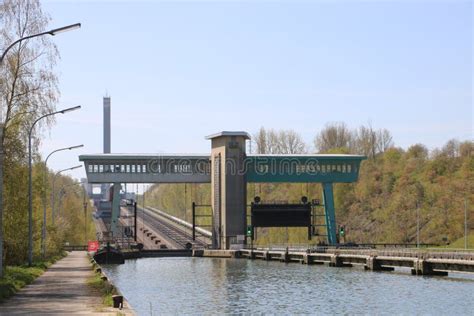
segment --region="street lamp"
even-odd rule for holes
[[[32,228],[33,223],[32,216],[33,212],[32,211],[32,151],[31,147],[32,135],[33,130],[37,122],[38,122],[44,118],[58,114],[63,114],[82,108],[80,106],[73,107],[57,111],[45,114],[35,120],[32,124],[29,130],[28,137],[28,146],[29,154],[28,158],[29,168],[28,194],[29,199],[28,202],[28,221],[29,225],[28,236],[28,263],[30,267],[32,264],[33,240],[32,232],[33,226]]]
[[[68,188],[72,186],[83,185],[84,185],[84,182],[80,181],[82,182],[76,182],[64,185],[63,185],[59,191],[60,193],[59,205],[61,205],[61,197],[65,195],[66,195],[66,188]],[[58,210],[57,215],[60,216],[61,211],[61,207],[59,206],[57,210]],[[84,191],[83,189],[82,191]]]
[[[46,250],[46,190],[44,190],[43,199],[43,213],[42,234],[41,243],[42,249],[42,254],[43,258],[44,258]],[[58,152],[67,150],[71,150],[84,147],[83,143],[80,145],[74,146],[57,149],[51,152],[46,158],[44,164],[45,171],[43,174],[43,186],[45,189],[46,185],[46,174],[48,169],[47,168],[47,162],[51,155]]]
[[[4,137],[3,133],[5,128],[2,121],[0,124],[0,277],[2,277],[4,268],[3,265],[3,161],[4,157],[3,142]],[[8,51],[15,45],[21,41],[48,34],[54,36],[59,33],[66,31],[73,30],[81,27],[81,23],[75,23],[77,24],[69,25],[64,27],[53,29],[47,32],[44,32],[23,37],[15,41],[6,48],[0,57],[0,65],[2,65],[5,57]],[[29,260],[29,264],[31,265],[31,260]]]
[[[56,176],[63,172],[76,169],[82,167],[82,165],[78,165],[73,167],[72,167],[58,171],[53,177],[52,182],[51,205],[52,211],[52,223],[54,226],[55,212],[55,207],[54,209],[55,203],[55,192],[54,194],[55,182]]]
[[[86,182],[80,181],[82,182],[77,182],[63,186],[61,190],[62,191],[63,191],[65,195],[66,191],[65,188],[76,185],[81,185],[82,187],[83,206],[84,216],[84,244],[87,245],[87,206],[88,204],[86,200],[86,190],[85,186]],[[63,196],[60,196],[60,200],[59,205],[61,205],[61,197]],[[59,206],[58,213],[59,215],[60,208]]]
[[[0,63],[1,65],[4,59],[4,58],[9,50],[18,43],[19,43],[25,40],[45,35],[50,35],[55,36],[55,35],[60,33],[77,29],[81,27],[81,23],[78,23],[70,25],[64,27],[53,29],[49,31],[39,33],[23,37],[15,41],[10,45],[9,45],[6,49],[2,54],[0,58]]]

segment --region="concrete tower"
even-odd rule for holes
[[[103,153],[111,153],[111,98],[107,96],[103,98]],[[101,184],[101,194],[103,199],[108,199],[108,194],[107,194],[109,187],[110,189],[110,184]]]
[[[111,153],[111,98],[109,97],[104,97],[103,100],[103,153]]]

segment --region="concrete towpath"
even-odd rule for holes
[[[94,275],[86,251],[75,251],[70,253],[65,257],[54,264],[31,284],[23,288],[14,296],[2,304],[0,304],[0,315],[67,315],[71,314],[82,315],[117,315],[118,312],[128,315],[134,314],[129,310],[120,311],[117,309],[107,308],[102,305],[102,299],[99,293],[87,284],[88,279]]]

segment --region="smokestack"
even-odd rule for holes
[[[103,100],[103,119],[104,117],[103,126],[104,130],[103,131],[103,153],[110,153],[111,151],[111,98],[109,97],[104,97]]]

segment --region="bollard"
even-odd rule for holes
[[[113,295],[112,297],[113,303],[113,307],[116,308],[122,309],[123,307],[123,296],[121,295]]]

